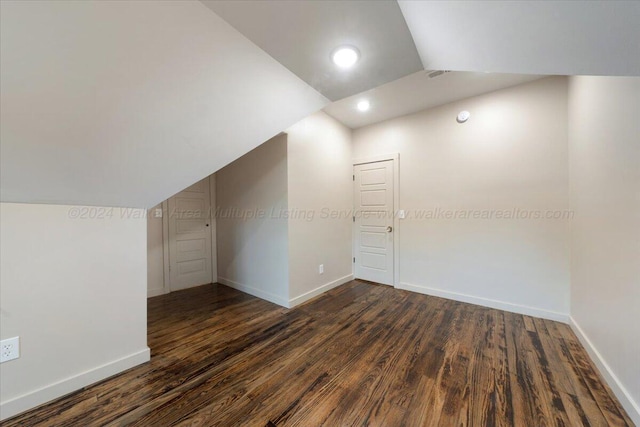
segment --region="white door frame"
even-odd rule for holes
[[[169,256],[169,216],[170,214],[168,204],[168,199],[162,202],[163,217],[163,264],[164,270],[163,279],[163,288],[165,294],[171,292],[170,273],[169,267],[170,263]]]
[[[171,284],[169,267],[170,263],[169,254],[169,214],[168,199],[162,202],[163,244],[163,294],[171,293]],[[211,264],[212,272],[212,282],[217,283],[217,235],[215,189],[215,178],[212,179],[213,174],[208,177],[210,194],[210,206],[211,242],[211,252],[212,260]]]
[[[394,205],[393,224],[394,233],[393,234],[393,243],[394,247],[393,252],[394,259],[393,266],[394,270],[393,279],[393,284],[394,288],[398,288],[400,283],[399,258],[399,242],[400,226],[399,228],[400,221],[397,214],[400,205],[399,202],[399,153],[391,153],[389,154],[379,155],[365,158],[361,158],[353,160],[353,166],[391,160],[393,163],[393,189],[394,193],[393,200]],[[354,225],[352,227],[352,257],[355,257],[355,244],[356,238]],[[355,278],[355,267],[352,262],[352,274]],[[355,214],[355,203],[353,209]]]

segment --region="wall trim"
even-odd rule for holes
[[[156,288],[154,289],[147,289],[147,298],[151,298],[157,296],[163,295],[167,293],[166,289],[162,288]]]
[[[142,350],[67,378],[31,392],[0,403],[0,420],[4,420],[80,389],[113,376],[150,360],[150,349],[147,347]]]
[[[428,287],[409,284],[402,282],[396,288],[424,294],[482,306],[506,311],[565,323],[569,323],[569,314],[533,307],[480,297]]]
[[[216,188],[215,173],[208,176],[209,184],[210,207],[211,251],[211,258],[212,280],[213,281],[217,279],[217,226],[216,209],[217,205],[216,198]]]
[[[607,383],[629,416],[636,425],[640,426],[640,405],[634,401],[631,395],[615,374],[601,354],[583,330],[571,315],[569,324],[572,329]]]
[[[305,302],[321,294],[341,285],[353,280],[353,274],[350,274],[320,286],[308,292],[302,294],[296,297],[290,299],[288,305],[290,309]]]
[[[240,291],[248,294],[268,301],[286,308],[290,307],[289,306],[289,301],[282,297],[269,292],[264,291],[260,289],[247,285],[242,284],[223,277],[218,277],[217,282]]]
[[[353,159],[353,165],[365,164],[378,162],[390,160],[399,160],[399,153],[395,152],[396,153],[390,153],[377,155],[364,158]]]
[[[165,294],[171,292],[170,279],[170,273],[169,269],[170,265],[169,256],[169,242],[168,238],[169,224],[169,214],[168,199],[162,202],[162,206],[163,214],[162,218],[163,226],[163,288]]]

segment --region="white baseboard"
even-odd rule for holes
[[[419,286],[401,282],[397,288],[424,294],[487,307],[525,315],[562,322],[563,323],[569,323],[569,313],[563,313],[522,305],[475,296],[438,289],[423,286]]]
[[[251,286],[242,284],[223,277],[218,277],[217,282],[240,291],[257,297],[287,308],[288,308],[289,304],[288,300],[280,296],[262,290]]]
[[[607,383],[622,405],[632,420],[636,425],[640,426],[640,405],[634,401],[630,394],[615,374],[593,343],[578,324],[573,317],[570,317],[570,326],[592,359]]]
[[[28,393],[0,403],[0,420],[4,420],[11,417],[60,397],[107,378],[150,360],[150,350],[148,347],[140,351],[65,379]]]
[[[291,308],[301,304],[329,290],[353,280],[353,273],[333,281],[320,286],[310,291],[289,300],[289,308]]]
[[[167,293],[164,288],[158,288],[156,289],[148,289],[147,292],[147,298],[151,298],[156,296],[163,295]]]

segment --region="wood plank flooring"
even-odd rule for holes
[[[633,426],[567,325],[357,281],[352,281],[290,311],[221,285],[209,285],[150,299],[148,306],[148,342],[153,354],[151,362],[2,423],[6,426],[359,426]]]

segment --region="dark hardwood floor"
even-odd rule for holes
[[[193,426],[437,426],[616,426],[633,425],[597,372],[568,325],[393,289],[389,287],[354,281],[333,290],[298,308],[287,310],[221,285],[209,285],[150,299],[148,306],[148,342],[153,354],[150,362],[1,424],[5,426]]]

